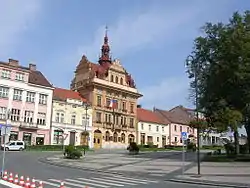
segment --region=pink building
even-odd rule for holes
[[[10,140],[21,140],[25,141],[27,145],[43,145],[50,144],[50,130],[52,107],[53,86],[49,82],[40,71],[37,70],[35,64],[29,64],[29,67],[20,66],[18,60],[9,59],[9,62],[0,62],[0,124],[4,125],[6,121],[6,115],[9,111],[9,118],[11,121],[11,132],[7,139]]]

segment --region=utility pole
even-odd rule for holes
[[[87,134],[87,124],[89,120],[88,117],[88,110],[89,106],[87,102],[85,104],[85,124],[84,128],[85,140],[86,142]],[[84,157],[86,154],[86,146],[84,146]],[[87,139],[87,141],[86,144],[88,141]]]

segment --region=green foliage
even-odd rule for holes
[[[31,151],[61,151],[63,150],[63,146],[61,145],[33,145],[29,146],[26,146],[26,150]],[[83,150],[84,148],[88,150],[89,150],[89,147],[87,146],[75,146],[75,148],[79,150]]]
[[[203,35],[195,39],[193,50],[186,62],[188,75],[191,80],[190,87],[193,95],[195,90],[197,91],[196,100],[199,110],[202,110],[208,122],[208,125],[215,128],[220,131],[226,131],[229,125],[232,130],[236,131],[238,127],[242,125],[243,120],[246,117],[250,117],[250,113],[245,110],[250,101],[250,48],[250,12],[246,11],[244,14],[234,13],[228,23],[216,23],[218,24],[207,23],[202,27]]]
[[[130,153],[137,154],[138,154],[140,149],[136,143],[135,142],[131,142],[127,148],[127,149]]]
[[[66,158],[71,159],[79,159],[82,155],[81,151],[74,146],[72,145],[68,145],[70,146],[66,146],[64,155],[65,155]]]
[[[187,151],[196,151],[197,147],[196,149],[196,144],[191,142],[187,144]]]

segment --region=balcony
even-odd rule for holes
[[[19,128],[28,129],[38,129],[38,125],[34,123],[32,123],[20,122]]]

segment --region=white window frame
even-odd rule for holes
[[[9,88],[7,87],[1,86],[0,89],[0,98],[8,98],[9,92]]]
[[[48,96],[44,94],[39,94],[39,104],[47,105],[45,104],[47,104],[47,100]]]
[[[33,92],[27,91],[26,98],[26,102],[29,102],[34,103],[35,101],[35,92]]]
[[[86,123],[86,126],[90,126],[89,125],[89,120],[90,118],[88,114],[87,117],[87,125],[86,122],[86,114],[82,116],[82,125],[84,125],[84,127]]]
[[[46,113],[38,112],[37,123],[39,125],[46,125]]]
[[[0,119],[2,120],[6,119],[7,109],[7,107],[0,107]]]
[[[15,76],[15,79],[18,81],[24,81],[24,75],[25,77],[24,73],[21,73],[17,72]]]
[[[12,108],[11,111],[11,121],[20,121],[20,117],[21,111],[20,109],[16,109]]]
[[[23,91],[19,89],[14,89],[13,94],[13,100],[15,100],[22,101],[22,95]]]
[[[33,123],[34,113],[33,111],[26,110],[24,114],[24,122],[27,123],[31,123],[32,124]]]
[[[76,124],[76,115],[74,114],[72,115],[71,116],[71,124],[74,125]]]
[[[3,69],[1,73],[1,77],[6,79],[10,79],[11,77],[11,71],[9,70]]]

